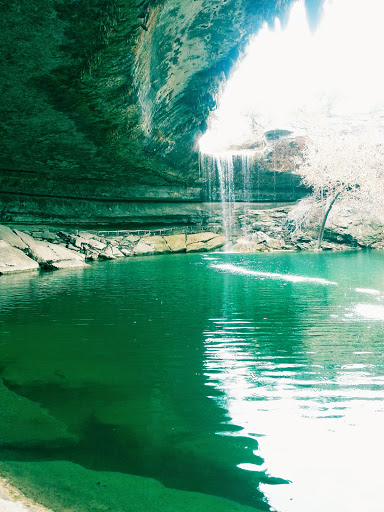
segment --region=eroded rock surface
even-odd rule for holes
[[[275,0],[259,2],[252,0],[148,0],[142,3],[131,0],[108,0],[56,2],[52,0],[4,2],[1,8],[2,81],[4,85],[0,99],[3,122],[0,128],[1,149],[0,170],[0,222],[50,218],[58,220],[88,220],[97,217],[119,221],[126,216],[135,200],[152,202],[201,201],[203,179],[199,173],[196,141],[205,130],[209,113],[215,106],[218,90],[229,75],[251,36],[266,22],[284,14],[293,0]],[[265,176],[270,194],[272,177]]]

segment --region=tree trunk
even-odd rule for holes
[[[322,245],[325,227],[327,220],[329,214],[335,202],[342,192],[340,190],[334,197],[329,204],[324,215],[324,216],[319,232],[317,250],[321,249],[321,245]]]

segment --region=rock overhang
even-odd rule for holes
[[[81,190],[81,197],[113,197],[108,191],[137,188],[137,200],[146,186],[158,188],[195,186],[199,184],[197,149],[197,140],[203,131],[210,111],[215,105],[219,88],[244,49],[249,38],[266,21],[270,21],[287,10],[293,0],[136,0],[96,0],[91,3],[81,0],[71,1],[37,0],[33,3],[23,0],[2,5],[3,84],[0,171],[0,190],[9,194],[30,194],[69,197],[67,182],[73,191]]]

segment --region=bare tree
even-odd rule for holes
[[[384,143],[369,133],[343,133],[330,131],[309,135],[300,157],[296,158],[297,171],[302,177],[302,183],[312,189],[313,196],[322,207],[318,237],[318,249],[321,248],[326,224],[329,214],[336,201],[340,199],[355,199],[374,204],[378,209],[382,209],[384,205]]]

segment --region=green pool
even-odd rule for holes
[[[383,511],[381,492],[384,455],[384,254],[372,252],[234,255],[224,254],[163,256],[95,264],[91,269],[0,277],[0,474],[7,476],[27,494],[57,512],[168,512],[277,510],[281,512]]]

